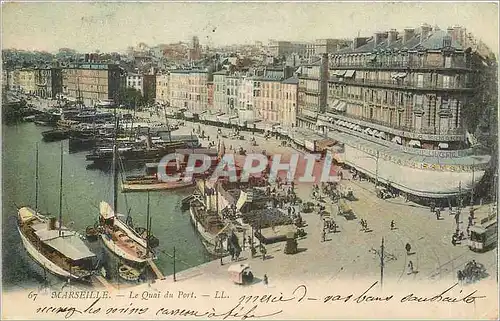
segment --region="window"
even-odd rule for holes
[[[441,99],[441,109],[448,109],[449,107],[449,100],[447,96],[443,96]]]
[[[417,77],[417,86],[418,88],[422,88],[423,86],[424,75],[422,74],[418,74]]]
[[[450,88],[451,81],[451,77],[449,76],[443,76],[443,88]]]
[[[451,56],[445,56],[444,62],[445,64],[445,68],[451,68],[452,60]]]

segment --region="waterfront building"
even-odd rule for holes
[[[254,78],[253,81],[256,85],[255,96],[255,116],[259,119],[271,123],[278,123],[278,113],[279,107],[282,102],[281,79],[269,78],[261,78]]]
[[[36,87],[35,94],[40,97],[45,98],[56,98],[58,94],[62,93],[62,72],[61,68],[52,68],[48,67],[46,68],[38,68],[34,70],[35,76],[35,83]]]
[[[466,131],[462,114],[471,107],[475,92],[473,81],[474,70],[470,63],[471,53],[447,31],[433,29],[426,24],[417,30],[408,28],[400,34],[395,30],[376,33],[372,38],[355,38],[351,46],[331,54],[329,61],[328,93],[323,97],[316,87],[311,87],[313,92],[310,96],[309,77],[321,83],[318,69],[302,74],[299,85],[300,126],[317,130],[326,136],[343,143],[342,148],[336,149],[333,156],[339,162],[355,168],[376,181],[411,195],[427,198],[449,198],[473,189],[483,176],[490,162],[490,156],[474,148],[474,138]],[[327,98],[326,105],[321,104],[320,98]]]
[[[214,104],[214,85],[213,81],[209,81],[208,83],[207,81],[207,110],[213,110]]]
[[[301,66],[299,70],[298,101],[298,105],[297,124],[301,127],[312,129],[316,129],[316,121],[318,112],[323,113],[325,112],[327,97],[328,65],[328,57],[325,53],[322,58],[311,64]]]
[[[278,106],[278,120],[282,127],[287,128],[291,128],[295,127],[296,121],[297,104],[298,94],[298,89],[299,79],[296,77],[291,77],[281,82],[281,100]]]
[[[139,91],[145,99],[147,101],[154,101],[156,93],[156,76],[153,74],[146,74],[128,73],[126,76],[126,88],[133,88]]]
[[[36,90],[35,75],[35,69],[20,69],[11,71],[11,84],[10,88],[13,90],[18,90],[28,94],[35,94]]]
[[[208,102],[208,88],[207,90],[208,75],[208,71],[196,70],[174,70],[170,71],[170,82],[171,106],[178,109],[186,109],[194,113],[200,113],[205,110],[206,110]]]
[[[156,94],[155,99],[157,103],[162,104],[168,104],[170,101],[170,76],[167,72],[167,74],[163,74],[159,75],[156,76]]]
[[[226,78],[226,91],[227,107],[228,105],[227,112],[229,114],[236,114],[237,110],[238,98],[238,93],[242,79],[241,76],[237,75],[228,75]]]
[[[237,92],[238,98],[236,108],[239,119],[245,121],[250,121],[254,119],[254,99],[255,91],[253,91],[257,88],[253,85],[256,83],[252,77],[247,76],[239,78],[239,86]]]
[[[214,95],[214,104],[213,109],[216,111],[226,113],[228,112],[228,104],[226,90],[226,81],[227,71],[223,71],[213,72]]]
[[[107,102],[117,100],[121,81],[121,71],[118,65],[114,64],[109,64],[89,62],[72,64],[62,69],[62,77],[63,93],[67,96],[77,100],[81,100],[86,106],[93,106],[101,102]]]

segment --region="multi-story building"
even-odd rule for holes
[[[254,86],[255,83],[252,77],[244,76],[239,79],[239,84],[237,92],[237,96],[238,96],[236,108],[239,119],[245,121],[253,120],[255,116],[254,111],[254,99],[256,86]]]
[[[287,56],[294,53],[298,54],[300,57],[304,57],[308,58],[312,54],[314,53],[314,46],[312,43],[302,42],[278,41],[274,40],[270,40],[268,46],[268,53],[274,57],[278,57]]]
[[[329,73],[327,106],[322,106],[316,93],[320,79],[317,68],[303,74],[300,79],[299,90],[300,122],[302,126],[321,130],[327,136],[343,143],[343,147],[333,155],[336,160],[352,167],[381,183],[411,195],[427,198],[442,198],[453,197],[470,190],[481,180],[490,161],[490,156],[478,153],[473,148],[473,140],[464,128],[462,114],[469,108],[476,89],[470,78],[474,71],[470,65],[470,53],[447,32],[425,25],[418,29],[405,29],[400,36],[396,30],[377,33],[371,38],[355,38],[351,47],[332,54],[329,61],[330,68]]]
[[[168,74],[157,75],[156,78],[156,97],[155,99],[157,103],[162,104],[169,104],[170,100],[170,74],[166,73]]]
[[[21,69],[16,72],[14,78],[14,87],[26,93],[31,94],[35,94],[37,89],[35,81],[35,70],[33,69]]]
[[[126,77],[126,88],[133,88],[137,90],[142,94],[146,101],[152,101],[155,99],[156,91],[156,76],[153,74],[144,74],[128,73]]]
[[[209,81],[207,84],[207,109],[212,110],[213,110],[214,104],[214,85],[213,81]]]
[[[291,128],[295,127],[296,123],[297,105],[298,93],[298,89],[299,79],[296,77],[291,77],[281,82],[281,100],[278,106],[278,120],[283,128]]]
[[[214,104],[213,109],[220,112],[227,113],[229,112],[228,107],[228,103],[226,89],[226,79],[227,71],[219,71],[214,73],[213,72],[214,95]]]
[[[86,62],[71,65],[62,69],[62,75],[63,93],[69,97],[81,100],[85,105],[92,106],[105,101],[117,101],[121,81],[120,77],[121,71],[118,65],[114,64],[107,64]]]
[[[252,80],[255,84],[255,117],[261,120],[269,122],[279,122],[278,115],[279,107],[282,102],[281,79],[269,78],[256,78]]]
[[[351,44],[350,43],[350,42],[346,40],[342,39],[317,39],[314,44],[314,55],[321,55],[327,53],[333,53],[338,50]]]
[[[298,91],[298,108],[297,121],[299,126],[314,129],[316,125],[316,121],[318,112],[324,112],[326,107],[327,95],[328,57],[325,53],[321,59],[314,63],[309,65],[305,65],[300,68]]]
[[[35,74],[35,83],[36,87],[35,94],[40,97],[47,98],[55,98],[58,94],[62,93],[62,72],[60,68],[38,68],[34,70]]]
[[[199,70],[172,70],[170,73],[170,80],[171,106],[179,109],[184,108],[194,113],[199,113],[206,110],[208,101],[208,91],[207,86],[208,76],[208,72]]]
[[[242,79],[239,75],[230,75],[226,77],[226,92],[227,106],[228,114],[236,114],[237,112],[238,100],[238,93]]]

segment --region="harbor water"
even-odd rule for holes
[[[36,143],[39,143],[39,181],[38,204],[39,212],[59,216],[60,142],[43,143],[41,132],[49,129],[30,123],[22,123],[15,125],[2,125],[2,136],[2,216],[3,224],[2,232],[3,244],[2,259],[5,264],[2,270],[3,284],[6,288],[23,288],[37,284],[44,278],[35,273],[29,258],[25,254],[16,226],[17,206],[27,205],[35,207],[35,167]],[[176,272],[207,262],[210,258],[190,221],[188,213],[181,213],[180,200],[190,193],[185,191],[162,191],[150,193],[150,212],[152,219],[152,232],[159,240],[160,244],[156,251],[158,258],[155,263],[165,275],[173,274],[174,266],[172,257],[174,246],[176,251]],[[85,169],[89,163],[85,158],[86,152],[68,153],[68,140],[63,142],[64,157],[63,170],[63,224],[83,234],[87,226],[92,225],[97,221],[99,201],[104,200],[113,205],[113,182],[111,172]],[[146,227],[147,193],[119,193],[118,212],[126,215],[129,210],[135,226]],[[145,170],[135,169],[123,174],[141,174]],[[104,247],[99,241],[91,247]]]

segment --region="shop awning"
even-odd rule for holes
[[[339,76],[344,76],[344,75],[346,72],[346,70],[336,70],[335,72],[334,70],[334,75]]]
[[[346,102],[342,102],[337,106],[336,110],[343,112],[345,112],[347,108],[345,107],[347,107],[346,104],[347,106]]]
[[[361,132],[362,130],[361,126],[360,125],[356,125],[355,128],[355,130]]]
[[[420,147],[421,145],[420,141],[416,140],[412,140],[407,144],[410,146],[415,146]]]
[[[355,70],[347,70],[344,76],[344,77],[349,78],[353,77],[355,73]]]
[[[402,140],[400,136],[395,136],[391,141],[401,145],[402,144]]]
[[[378,137],[378,133],[380,133],[376,130],[373,130],[372,133],[373,136]]]
[[[340,102],[339,100],[335,99],[332,103],[330,107],[331,109],[336,110],[336,108]]]

